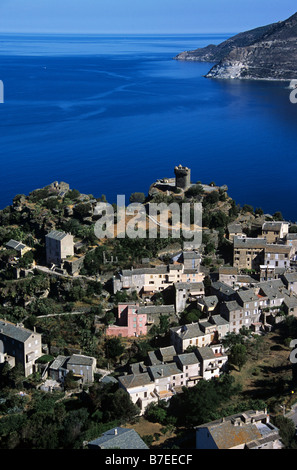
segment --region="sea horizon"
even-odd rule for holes
[[[191,168],[193,182],[200,181],[207,184],[211,181],[228,186],[228,194],[241,205],[247,204],[262,208],[266,214],[281,211],[284,217],[293,221],[297,220],[297,211],[295,207],[296,134],[297,107],[290,103],[288,91],[285,83],[231,80],[209,80],[204,77],[213,63],[185,62],[172,60],[179,52],[221,42],[235,33],[140,33],[11,33],[0,33],[0,77],[5,87],[5,102],[0,107],[1,118],[0,131],[3,182],[0,191],[0,209],[9,205],[16,194],[29,192],[56,181],[65,181],[79,191],[99,197],[104,194],[111,203],[121,194],[128,196],[135,191],[147,193],[151,184],[159,178],[172,177],[175,165],[182,164]],[[30,39],[22,42],[17,41],[20,36]]]

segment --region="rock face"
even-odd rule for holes
[[[237,35],[218,46],[209,46],[206,48],[181,54],[175,58],[179,60],[219,61],[206,75],[207,78],[217,78],[228,79],[232,78],[243,79],[289,80],[297,79],[297,13],[284,21],[280,22]]]
[[[274,23],[267,26],[261,27],[245,32],[240,33],[230,38],[218,45],[208,45],[207,47],[201,48],[191,51],[185,51],[177,55],[174,59],[177,60],[196,61],[203,62],[215,62],[217,63],[226,57],[234,48],[239,47],[243,47],[251,45],[261,38],[264,34],[274,30],[278,23]]]

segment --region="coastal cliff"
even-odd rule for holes
[[[297,12],[289,19],[237,35],[221,44],[217,46],[210,45],[205,48],[194,51],[185,52],[175,57],[178,60],[191,60],[217,62],[206,75],[207,78],[216,78],[229,79],[233,78],[242,79],[290,80],[297,78]]]

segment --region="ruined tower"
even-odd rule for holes
[[[191,180],[190,176],[191,172],[189,168],[179,165],[174,168],[174,172],[176,177],[176,182],[175,184],[176,188],[181,188],[179,189],[185,190],[189,188],[191,184]]]

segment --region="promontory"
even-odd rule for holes
[[[296,13],[286,20],[275,23],[238,34],[230,38],[218,45],[210,45],[204,48],[183,52],[177,55],[174,59],[216,63],[206,75],[207,78],[217,78],[228,79],[232,78],[245,79],[286,80],[297,79],[297,13]]]

